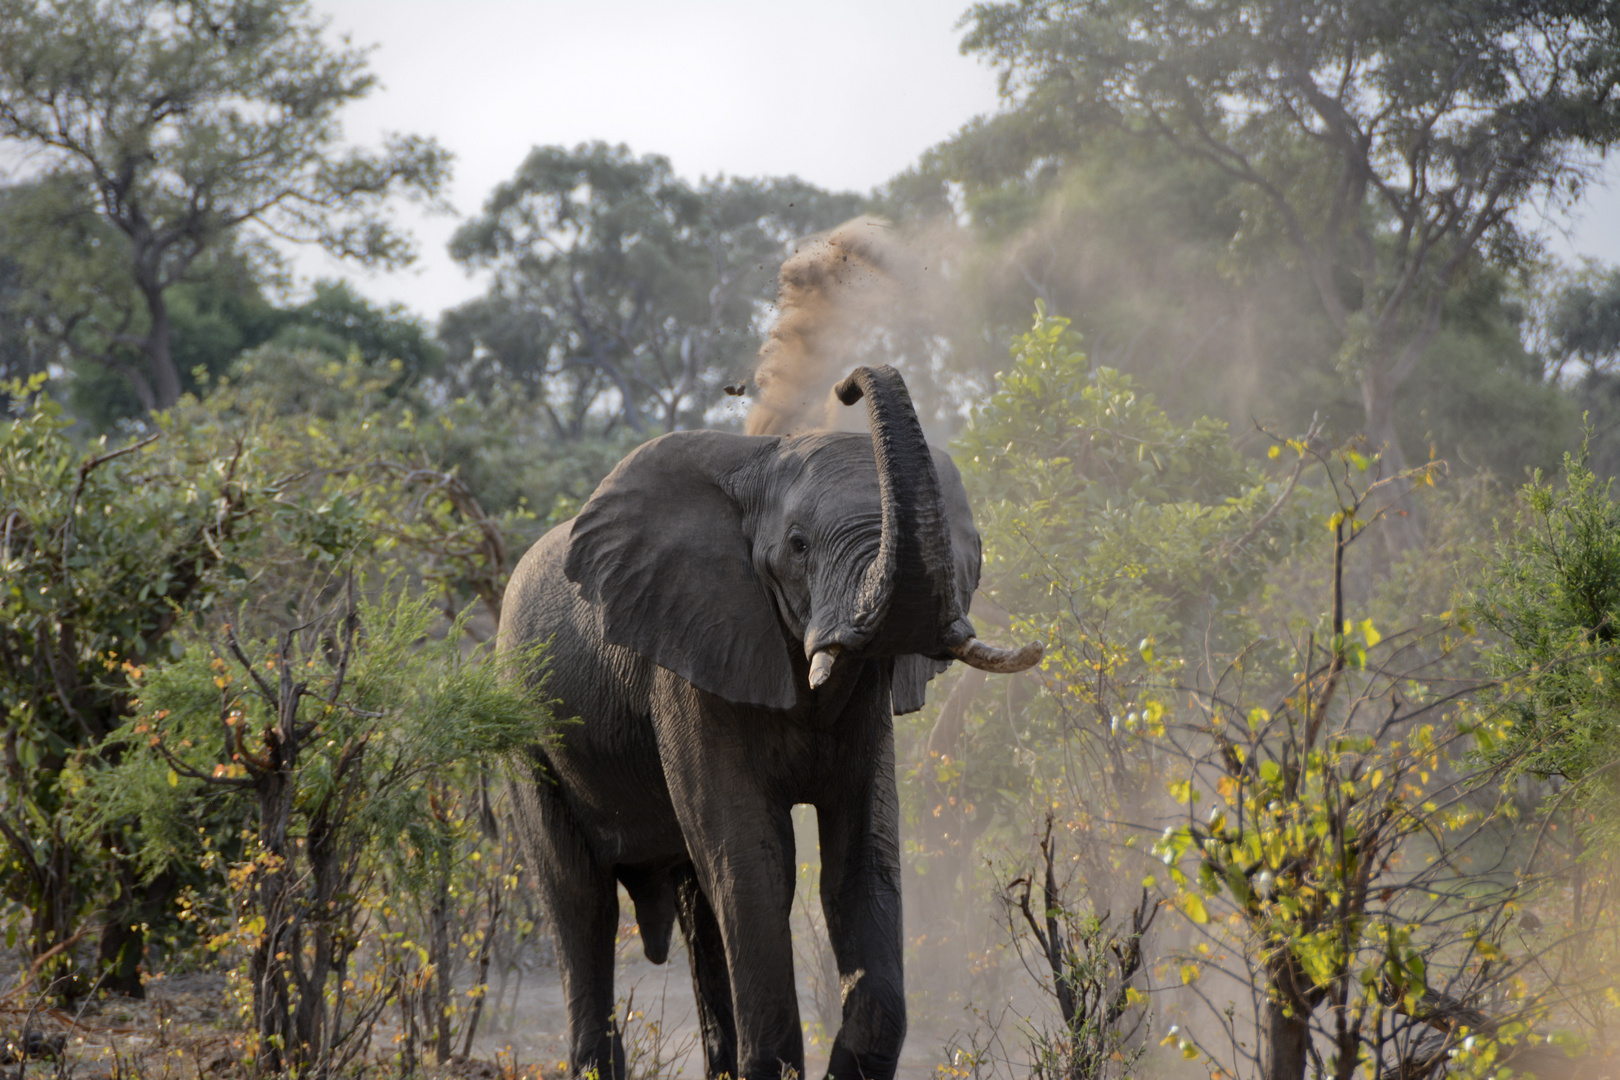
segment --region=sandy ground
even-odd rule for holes
[[[653,965],[644,958],[632,921],[621,924],[621,943],[615,979],[616,993],[629,1017],[626,1024],[627,1052],[634,1075],[669,1077],[703,1077],[703,1063],[689,963],[678,935],[665,965]],[[566,1011],[555,968],[547,967],[528,975],[518,1001],[503,1008],[475,1041],[474,1057],[543,1064],[549,1074],[565,1056]],[[808,945],[796,965],[801,1016],[805,1027],[805,1076],[818,1078],[825,1073],[831,1036],[817,1022],[818,1012]],[[906,1080],[921,1080],[935,1075],[935,1067],[942,1059],[943,1039],[914,1027],[902,1058],[900,1076]]]
[[[108,997],[87,1001],[70,1010],[44,1007],[17,994],[0,999],[0,1080],[230,1080],[244,1076],[243,1055],[253,1045],[225,974],[206,972],[148,978],[146,1001]],[[653,965],[645,959],[625,902],[615,983],[623,1018],[632,1077],[702,1078],[703,1065],[688,958],[678,935],[666,965]],[[483,1080],[531,1080],[563,1074],[566,1055],[566,1011],[559,979],[548,950],[518,979],[512,975],[504,1000],[488,999],[471,1055],[447,1068],[433,1067],[431,1048],[421,1050],[425,1075]],[[806,934],[798,965],[801,1014],[806,1020],[806,1076],[819,1077],[825,1072],[829,1039],[817,1021],[814,934]],[[913,1027],[899,1074],[908,1080],[934,1077],[944,1040]],[[398,1013],[391,1009],[374,1034],[372,1060],[397,1061]],[[395,1065],[385,1067],[380,1075],[396,1074]]]
[[[194,974],[151,982],[146,1002],[112,998],[74,1010],[31,1008],[15,1002],[0,1007],[6,1050],[0,1050],[0,1079],[9,1080],[188,1080],[198,1077],[240,1075],[245,1036],[236,1026],[225,975]],[[617,987],[630,1016],[625,1030],[634,1077],[701,1077],[704,1071],[686,959],[673,953],[669,963],[659,968],[639,958],[621,961]],[[454,1075],[492,1078],[551,1077],[564,1071],[566,1019],[562,993],[553,969],[531,973],[519,998],[497,1016],[486,1014],[469,1061],[447,1070]],[[919,1080],[933,1075],[939,1052],[921,1053],[909,1045],[900,1075]],[[806,1044],[806,1076],[822,1076],[827,1058],[825,1041],[811,1035]],[[390,1058],[397,1028],[381,1024],[374,1039],[378,1053]],[[29,1032],[26,1059],[18,1061],[24,1031]],[[446,1071],[426,1066],[429,1075]]]

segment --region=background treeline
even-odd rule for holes
[[[483,658],[508,570],[634,444],[677,427],[736,426],[781,264],[805,238],[862,212],[887,217],[915,253],[904,319],[857,311],[866,352],[900,365],[936,440],[950,442],[977,503],[988,561],[976,616],[1052,643],[1041,673],[1000,686],[954,671],[901,727],[916,1039],[958,1031],[948,1069],[1082,1077],[1203,1068],[1273,1080],[1568,1068],[1550,1042],[1602,1059],[1617,1002],[1612,853],[1614,621],[1620,606],[1620,519],[1606,485],[1620,465],[1620,269],[1556,264],[1523,225],[1534,199],[1572,199],[1620,130],[1620,28],[1607,4],[1024,1],[969,10],[964,44],[1003,73],[1007,101],[871,194],[828,192],[794,178],[682,178],[665,158],[605,144],[537,148],[455,233],[451,254],[488,281],[486,294],[437,317],[373,303],[337,280],[295,289],[271,239],[313,242],[361,264],[397,265],[412,253],[385,215],[391,198],[439,199],[450,162],[432,139],[400,135],[375,152],[346,144],[337,119],[373,86],[361,52],[328,43],[311,8],[294,0],[0,0],[0,138],[30,154],[0,190],[0,695],[4,921],[32,989],[59,997],[141,992],[141,973],[204,964],[235,970],[263,1069],[357,1067],[379,1021],[398,1025],[401,1063],[469,1052],[484,1007],[545,953],[495,776],[502,755],[543,734],[544,698],[501,684]],[[812,915],[803,960],[825,970]]]

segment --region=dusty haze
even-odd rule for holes
[[[937,270],[931,277],[919,246],[883,219],[860,216],[806,242],[781,266],[776,320],[760,352],[753,377],[758,394],[745,422],[748,435],[789,434],[811,430],[868,430],[865,409],[847,409],[834,398],[832,388],[858,364],[873,362],[893,362],[910,382],[916,374],[893,346],[895,336],[906,336],[936,308],[944,286]]]

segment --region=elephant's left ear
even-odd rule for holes
[[[674,433],[649,441],[626,457],[600,485],[573,523],[564,573],[603,614],[605,640],[635,652],[685,678],[699,688],[734,702],[788,710],[798,699],[792,664],[772,599],[755,572],[740,508],[727,490],[726,482],[775,447],[779,439],[699,431]]]

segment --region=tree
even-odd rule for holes
[[[450,432],[474,410],[451,410],[418,433],[410,403],[393,393],[396,372],[313,352],[267,348],[251,354],[266,370],[247,368],[206,397],[155,417],[156,434],[119,448],[77,446],[67,432],[74,424],[38,385],[4,387],[17,415],[0,425],[0,559],[8,584],[0,594],[0,889],[29,919],[27,943],[37,971],[58,994],[74,995],[91,984],[74,966],[73,942],[100,930],[99,987],[139,995],[148,924],[162,924],[178,878],[136,879],[129,822],[104,820],[91,835],[78,831],[65,807],[82,775],[113,764],[133,710],[133,681],[157,656],[184,651],[174,633],[185,621],[205,621],[229,604],[237,634],[274,636],[291,603],[316,604],[335,561],[391,560],[400,548],[410,550],[413,575],[455,612],[469,593],[486,605],[492,634],[516,529],[534,517],[515,505],[490,514],[440,450],[476,456],[476,432]],[[329,412],[307,409],[310,398]]]
[[[96,906],[113,909],[101,935],[102,986],[118,992],[140,994],[138,968],[143,940],[129,925],[147,921],[130,879],[113,871],[111,891],[88,868],[106,866],[100,842],[75,842],[62,811],[70,786],[63,777],[69,763],[95,752],[129,715],[129,672],[167,646],[176,622],[209,606],[228,582],[259,487],[252,482],[252,459],[241,445],[207,448],[183,444],[157,459],[151,446],[157,436],[111,450],[104,443],[85,454],[67,439],[61,409],[35,387],[9,387],[12,397],[34,399],[20,417],[0,425],[0,551],[9,586],[0,603],[0,730],[4,739],[4,811],[0,813],[0,889],[31,916],[28,943],[35,970],[58,994],[79,992],[71,945],[86,931],[79,923]]]
[[[1536,193],[1571,196],[1588,177],[1590,157],[1620,137],[1620,63],[1615,62],[1613,6],[1595,1],[1458,0],[1418,5],[1308,0],[1131,0],[1015,0],[974,6],[964,47],[999,65],[1004,92],[1054,125],[1114,124],[1210,164],[1239,182],[1247,197],[1236,249],[1277,236],[1291,249],[1339,339],[1338,365],[1359,387],[1366,440],[1381,450],[1384,475],[1399,476],[1407,465],[1394,422],[1399,392],[1434,339],[1451,285],[1482,257],[1514,262],[1531,247],[1514,214]],[[1416,522],[1399,510],[1384,517],[1385,539],[1397,554],[1421,542]],[[1403,504],[1406,487],[1390,484],[1389,505]]]
[[[1236,649],[1256,635],[1250,610],[1269,570],[1305,539],[1294,473],[1269,477],[1235,448],[1225,424],[1208,418],[1177,423],[1127,377],[1109,368],[1093,368],[1067,321],[1038,309],[1033,326],[1014,339],[1006,368],[953,446],[984,542],[984,574],[973,605],[976,619],[994,604],[1011,616],[1014,638],[1043,640],[1049,649],[1038,674],[1011,681],[1005,694],[984,694],[985,682],[970,670],[957,675],[937,712],[918,714],[916,781],[907,790],[911,870],[925,879],[907,924],[960,946],[963,899],[972,896],[987,832],[1027,832],[1026,822],[1061,802],[1072,820],[1131,820],[1156,795],[1154,778],[1166,763],[1139,744],[1129,753],[1126,727],[1135,725],[1149,688],[1168,679],[1188,678],[1208,652]],[[1120,876],[1105,858],[1086,867],[1097,908],[1119,910],[1135,900],[1110,887]],[[1097,844],[1083,844],[1082,857],[1098,859]]]
[[[1467,766],[1468,752],[1503,737],[1507,724],[1460,709],[1460,700],[1488,681],[1469,669],[1476,642],[1465,618],[1427,615],[1409,579],[1391,586],[1403,623],[1381,635],[1367,612],[1377,592],[1345,579],[1348,553],[1376,521],[1377,462],[1354,448],[1331,454],[1318,431],[1273,445],[1278,474],[1244,461],[1218,422],[1174,423],[1116,372],[1091,369],[1060,321],[1040,316],[957,446],[985,542],[984,593],[1008,609],[1017,634],[1044,637],[1050,648],[1026,700],[962,702],[960,679],[941,709],[912,798],[924,797],[912,852],[916,868],[935,875],[946,851],[985,833],[990,815],[1015,820],[1057,815],[1075,878],[1087,882],[1091,929],[1137,906],[1131,863],[1148,848],[1160,861],[1144,884],[1179,910],[1145,942],[1121,941],[1114,957],[1152,956],[1146,999],[1184,1024],[1167,1034],[1187,1057],[1210,1056],[1212,1073],[1292,1080],[1305,1076],[1428,1076],[1451,1050],[1486,1072],[1491,1058],[1540,1071],[1555,1062],[1537,1044],[1590,983],[1538,965],[1552,954],[1513,930],[1520,905],[1548,903],[1535,853],[1510,842],[1519,827],[1489,772]],[[1132,997],[1122,965],[1107,973],[1083,933],[1059,933],[1064,913],[1049,871],[1039,906],[1032,874],[1014,897],[1064,1022],[1042,1046],[1070,1066],[1098,1041],[1129,1058]],[[1102,1009],[1063,1002],[1064,983],[1105,987]],[[1330,573],[1307,572],[1325,536]],[[1328,526],[1306,528],[1313,503]]]
[[[1589,261],[1572,273],[1553,276],[1554,285],[1537,297],[1540,317],[1538,324],[1549,379],[1563,382],[1586,418],[1585,466],[1601,476],[1612,477],[1620,472],[1620,366],[1620,269]]]
[[[395,135],[379,153],[344,147],[337,114],[375,87],[362,50],[325,43],[322,25],[302,0],[6,0],[0,4],[0,137],[38,154],[46,173],[4,209],[23,215],[37,235],[28,249],[35,297],[34,321],[73,354],[119,373],[148,411],[169,408],[181,395],[169,294],[197,260],[242,229],[312,243],[365,262],[400,263],[410,259],[409,244],[383,219],[384,204],[395,192],[434,198],[448,172],[448,155],[429,139]]]
[[[743,359],[753,357],[757,322],[772,295],[776,270],[796,239],[831,226],[857,212],[855,196],[826,193],[797,179],[715,179],[693,186],[676,176],[668,160],[655,154],[636,158],[627,147],[593,143],[572,148],[536,147],[512,180],[497,187],[479,216],[460,227],[451,243],[452,255],[467,267],[495,272],[488,295],[445,314],[442,330],[459,380],[474,389],[504,380],[530,387],[560,439],[579,440],[592,422],[609,432],[621,423],[640,437],[700,422],[729,376],[741,381]]]
[[[424,322],[396,302],[380,308],[355,292],[349,284],[340,280],[317,280],[310,299],[286,311],[275,338],[280,344],[318,348],[341,358],[352,348],[364,363],[377,367],[396,361],[399,365],[398,380],[413,384],[443,368],[444,348],[432,336]]]
[[[1573,361],[1584,367],[1589,381],[1601,374],[1612,373],[1620,356],[1620,268],[1603,269],[1594,264],[1586,266],[1556,292],[1547,315],[1546,327],[1553,379],[1561,376],[1565,365]]]

